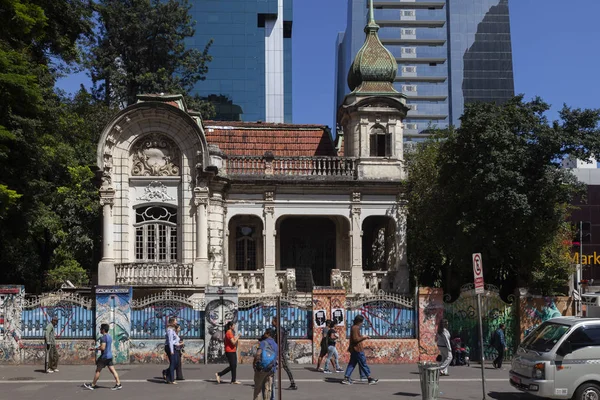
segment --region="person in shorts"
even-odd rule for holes
[[[109,328],[109,324],[102,324],[100,328],[101,337],[99,346],[95,348],[91,348],[90,350],[101,351],[101,355],[96,362],[96,372],[92,383],[84,383],[84,387],[90,390],[94,390],[97,389],[97,382],[99,379],[102,369],[107,367],[115,379],[116,383],[112,390],[118,390],[122,389],[119,377],[113,365],[112,344],[112,337],[108,334]]]

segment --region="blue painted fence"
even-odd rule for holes
[[[94,337],[95,323],[94,311],[80,305],[67,302],[57,304],[52,306],[40,306],[30,309],[24,309],[22,312],[21,330],[23,338],[44,338],[44,328],[50,323],[53,316],[58,316],[58,323],[55,329],[57,338],[72,339],[85,339]]]
[[[204,311],[196,310],[189,306],[185,305],[167,304],[163,305],[159,304],[154,304],[141,309],[131,309],[131,339],[163,339],[165,335],[168,318],[172,316],[176,316],[181,327],[181,337],[185,339],[199,339],[204,337]]]
[[[266,328],[271,327],[271,321],[276,315],[276,307],[258,304],[249,308],[238,310],[238,330],[242,338],[260,338],[264,332]],[[281,310],[283,321],[282,326],[288,330],[288,338],[305,339],[312,337],[312,311],[294,306],[288,306],[282,305]]]
[[[404,339],[415,338],[415,313],[414,309],[405,307],[393,302],[377,301],[364,303],[361,307],[354,309],[349,309],[346,311],[347,331],[347,336],[350,337],[350,329],[355,316],[362,314],[365,319],[360,332],[373,338],[398,339]]]

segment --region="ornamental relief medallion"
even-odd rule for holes
[[[132,150],[133,161],[132,176],[177,176],[181,173],[179,164],[181,159],[180,152],[175,142],[163,135],[157,134],[150,134],[139,140],[134,146]]]

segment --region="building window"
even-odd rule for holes
[[[136,261],[149,262],[160,262],[171,263],[177,261],[177,215],[175,207],[157,206],[138,207],[135,211],[136,217],[135,230],[136,228],[135,249]]]
[[[238,226],[236,230],[236,254],[235,258],[236,262],[236,270],[257,270],[257,248],[255,236],[256,234],[256,230],[255,226],[245,225],[243,226]]]
[[[402,88],[402,92],[416,92],[417,90],[417,86],[415,85],[403,85]]]
[[[404,54],[416,54],[416,48],[414,47],[402,47],[401,51],[403,55]]]
[[[416,35],[416,30],[411,28],[410,29],[404,28],[401,31],[402,38],[403,37],[415,37]]]
[[[418,111],[418,105],[416,104],[407,104],[408,109],[414,111]]]
[[[405,73],[416,73],[417,71],[416,66],[405,66],[403,67],[402,68],[402,72]]]
[[[405,128],[408,130],[417,130],[418,128],[417,124],[415,123],[406,123]]]
[[[402,16],[405,17],[415,17],[415,10],[403,10],[402,12]]]
[[[370,138],[370,157],[389,157],[392,155],[392,151],[391,134],[387,132],[384,127],[380,125],[377,125],[372,128]]]

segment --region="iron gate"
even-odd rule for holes
[[[486,360],[493,360],[497,355],[497,351],[489,344],[491,335],[503,322],[506,326],[505,333],[507,349],[504,356],[504,360],[511,360],[513,355],[514,347],[517,343],[515,337],[517,318],[514,296],[509,296],[508,302],[504,302],[499,295],[499,289],[492,285],[486,285],[486,291],[481,296],[482,306],[481,304],[484,345],[484,356]],[[444,318],[448,320],[451,339],[460,338],[464,346],[468,348],[471,360],[479,361],[481,357],[480,352],[477,307],[477,298],[473,284],[466,284],[461,289],[460,296],[452,303],[449,295],[444,295]]]

